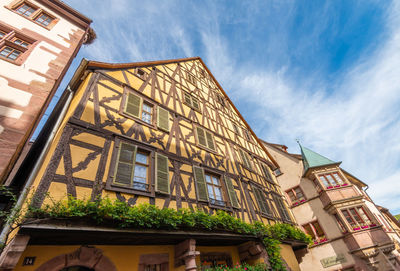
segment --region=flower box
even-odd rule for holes
[[[362,229],[365,229],[370,227],[367,225],[365,226],[361,226]]]
[[[368,226],[373,227],[378,226],[375,224],[372,224]]]
[[[340,185],[336,185],[335,188],[341,187],[340,186]]]
[[[305,199],[301,199],[303,200],[300,200],[300,203],[305,202]]]
[[[300,202],[296,202],[292,204],[295,206],[299,204],[299,203]]]
[[[359,227],[354,228],[352,229],[356,231],[362,229]]]
[[[347,186],[349,184],[346,183],[344,184],[341,185],[343,186]]]
[[[332,186],[328,186],[327,189],[332,189],[334,187]]]

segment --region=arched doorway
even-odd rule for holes
[[[61,271],[96,271],[93,269],[82,266],[73,266],[71,267],[66,267],[60,270]]]
[[[63,254],[53,258],[42,265],[35,271],[53,271],[57,270],[62,271],[117,271],[115,265],[111,262],[109,258],[104,255],[100,249],[93,247],[83,246],[78,249],[68,254]]]

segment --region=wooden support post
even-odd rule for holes
[[[239,253],[240,261],[250,261],[262,259],[266,265],[269,265],[269,258],[267,253],[263,245],[260,243],[252,241],[250,241],[240,245],[238,248]]]
[[[26,248],[27,245],[30,238],[30,236],[26,235],[21,235],[17,234],[14,238],[5,248],[3,252],[0,257],[0,269],[2,270],[6,270],[8,269],[13,270],[16,266],[22,254]]]
[[[196,262],[195,260],[196,256],[200,254],[200,252],[196,251],[196,240],[192,239],[188,239],[176,245],[175,246],[175,267],[178,267],[182,265],[185,265],[185,271],[192,271],[197,270]]]

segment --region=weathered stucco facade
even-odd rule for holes
[[[303,230],[313,236],[314,245],[296,254],[301,270],[400,270],[399,252],[397,242],[399,237],[395,232],[394,227],[390,228],[385,225],[387,221],[365,191],[367,185],[339,167],[340,162],[334,162],[308,149],[301,146],[302,155],[290,154],[283,145],[264,143],[268,150],[274,158],[279,163],[282,174],[277,177],[278,181],[288,200],[290,206],[298,224],[302,226]]]
[[[58,0],[45,0],[13,1],[1,1],[0,12],[0,142],[0,183],[4,183],[9,175],[12,168],[21,154],[27,140],[31,135],[46,107],[53,96],[63,77],[82,44],[87,41],[90,22],[92,21]]]

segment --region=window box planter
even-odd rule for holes
[[[342,186],[348,186],[348,184],[346,183],[344,184],[340,185]]]
[[[306,201],[307,200],[304,199],[300,200],[300,203],[302,203]]]
[[[354,231],[360,230],[362,228],[358,227],[353,228]]]

